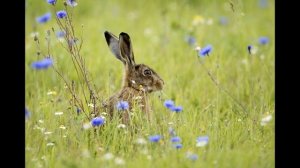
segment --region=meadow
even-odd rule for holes
[[[275,121],[274,70],[275,47],[274,0],[178,0],[172,1],[148,0],[130,1],[121,0],[99,1],[77,1],[77,6],[63,5],[63,0],[58,0],[54,6],[43,0],[26,0],[25,5],[26,16],[25,31],[25,105],[25,150],[26,168],[44,167],[57,168],[63,167],[78,168],[119,167],[140,168],[165,167],[180,168],[184,167],[263,168],[275,167],[274,148]],[[91,119],[84,114],[83,110],[74,106],[73,98],[65,83],[55,70],[59,70],[68,81],[74,83],[74,90],[81,99],[88,92],[86,88],[82,90],[82,78],[77,74],[70,56],[63,46],[64,41],[56,33],[59,29],[57,19],[56,12],[65,8],[72,17],[73,28],[78,38],[78,45],[91,81],[98,97],[96,104],[99,104],[121,88],[124,67],[120,61],[115,58],[109,49],[104,37],[104,31],[109,31],[117,35],[121,32],[127,32],[131,37],[136,62],[148,65],[158,73],[165,83],[163,90],[150,94],[151,111],[152,119],[148,120],[143,112],[137,109],[133,110],[130,125],[124,125],[116,118],[110,121],[104,112],[102,116],[106,118],[102,127],[91,127]],[[48,56],[54,61],[47,67],[37,68],[34,63]],[[165,107],[165,100],[172,100],[177,106],[182,106],[182,111],[174,112]],[[44,21],[36,19],[49,11],[52,16]],[[86,111],[93,111],[93,105],[85,103],[84,107]],[[209,54],[201,55],[202,49],[210,45]],[[157,135],[157,142],[152,138]]]

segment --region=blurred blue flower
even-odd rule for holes
[[[26,107],[25,108],[25,119],[28,119],[30,117],[30,113]]]
[[[197,142],[196,146],[199,147],[206,146],[208,144],[209,138],[208,136],[200,136],[197,138]]]
[[[45,14],[36,18],[36,21],[39,23],[44,23],[48,22],[51,18],[51,13],[49,12]]]
[[[190,35],[189,35],[185,37],[185,41],[191,46],[194,46],[196,42],[196,38]]]
[[[253,47],[252,45],[248,45],[247,48],[250,55],[251,53],[251,51]]]
[[[119,101],[117,104],[117,109],[120,110],[127,110],[129,107],[129,105],[127,101]]]
[[[205,55],[209,56],[209,54],[212,50],[212,46],[210,45],[208,45],[206,46],[199,51],[198,55],[201,56],[207,56]]]
[[[264,45],[268,43],[269,43],[269,38],[267,37],[260,37],[259,39],[259,43],[263,45]]]
[[[66,32],[64,31],[57,31],[56,34],[57,38],[63,38],[66,34]]]
[[[197,160],[198,159],[198,155],[196,154],[189,154],[188,153],[187,158],[193,161]]]
[[[164,102],[164,106],[168,108],[172,108],[174,106],[174,102],[171,100],[167,100]]]
[[[174,129],[170,127],[169,128],[169,134],[172,136],[176,136],[176,133]]]
[[[76,111],[78,115],[81,111],[81,109],[77,107],[76,110]]]
[[[92,126],[96,127],[94,126],[100,126],[104,124],[105,123],[105,119],[102,117],[97,117],[93,118],[91,122]]]
[[[177,136],[176,137],[172,137],[171,140],[171,142],[181,142],[181,138]]]
[[[60,11],[59,11],[56,13],[57,17],[61,19],[67,16],[67,15],[66,11],[62,10]]]
[[[219,23],[222,25],[228,25],[228,18],[224,16],[221,16],[219,19]]]
[[[44,59],[39,61],[33,62],[31,66],[33,67],[31,68],[38,69],[46,69],[54,64],[53,63],[53,62],[51,58],[44,58]]]
[[[170,110],[177,113],[182,111],[183,109],[183,107],[181,106],[174,106],[170,108]]]
[[[154,142],[158,142],[161,138],[161,136],[159,135],[152,135],[154,136],[149,136],[149,141]]]
[[[67,4],[72,7],[78,6],[77,5],[77,4],[76,0],[67,0]]]
[[[173,144],[173,146],[177,149],[181,149],[183,145],[181,144]]]
[[[264,8],[266,8],[268,5],[268,0],[259,0],[259,7]]]
[[[54,5],[56,4],[56,0],[47,0],[48,3]]]

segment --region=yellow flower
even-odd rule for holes
[[[197,26],[197,25],[205,23],[205,20],[203,16],[199,15],[195,15],[193,19],[192,24],[193,26]]]

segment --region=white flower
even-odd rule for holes
[[[55,95],[58,94],[54,91],[49,91],[48,90],[47,95]]]
[[[63,114],[63,112],[55,112],[54,115],[59,116]]]
[[[121,158],[117,157],[116,159],[115,157],[115,164],[120,165],[124,165],[125,163],[125,161]]]
[[[107,153],[103,155],[103,159],[106,160],[110,160],[114,158],[114,155],[111,153]]]
[[[126,128],[126,125],[122,124],[120,124],[116,127],[119,128]]]
[[[59,125],[61,126],[58,128],[65,130],[67,128],[63,125]]]
[[[38,120],[39,123],[44,123],[44,121],[42,120]]]
[[[54,146],[55,144],[51,142],[49,143],[47,143],[46,146]]]
[[[261,124],[263,126],[264,126],[272,120],[272,116],[270,115],[267,116],[263,118],[262,117]]]
[[[86,130],[92,127],[91,123],[90,122],[88,123],[83,124],[83,128]]]
[[[143,145],[147,143],[147,141],[143,138],[138,138],[136,141],[137,144]]]
[[[90,103],[89,102],[88,106],[94,108],[94,104]]]
[[[46,131],[48,132],[44,132],[45,135],[49,135],[53,133],[54,132]]]
[[[196,46],[195,49],[196,51],[200,51],[201,49],[201,47],[200,46]]]

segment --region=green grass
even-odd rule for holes
[[[31,113],[30,118],[26,120],[26,167],[68,167],[72,168],[93,167],[224,167],[232,168],[237,167],[275,167],[274,150],[274,16],[274,1],[269,1],[269,5],[266,9],[259,8],[258,1],[249,1],[235,0],[231,1],[211,0],[194,1],[190,0],[164,1],[153,0],[127,1],[78,1],[78,5],[74,9],[73,19],[77,33],[82,32],[81,25],[83,25],[83,43],[81,54],[85,59],[87,68],[97,88],[101,99],[107,98],[121,87],[123,65],[110,53],[103,34],[106,29],[116,34],[126,32],[131,36],[136,63],[146,63],[158,72],[165,82],[163,93],[152,93],[151,98],[153,120],[148,123],[141,111],[136,110],[131,125],[123,129],[118,129],[119,120],[107,121],[104,128],[96,131],[83,129],[83,124],[90,122],[82,115],[77,115],[74,109],[69,105],[70,96],[62,81],[52,68],[38,71],[31,68],[32,62],[42,58],[47,54],[46,31],[53,27],[57,29],[52,8],[44,1],[26,0],[26,73],[26,106]],[[50,49],[56,65],[69,79],[76,81],[77,87],[80,82],[67,52],[61,47],[52,32]],[[203,47],[207,44],[213,45],[213,50],[209,57],[198,58],[193,48],[186,43],[185,37],[191,30],[199,45]],[[171,99],[184,108],[183,112],[176,114],[167,111],[159,97]],[[171,125],[182,140],[183,148],[178,150],[172,148],[168,129]],[[44,25],[36,24],[35,17],[52,10],[52,20]],[[193,27],[192,22],[195,15],[201,15],[205,20],[213,19],[212,25],[203,24]],[[38,57],[36,44],[30,34],[39,31],[40,47],[44,55]],[[209,135],[209,144],[204,147],[196,147],[196,137]],[[115,159],[109,160],[102,159],[107,152],[124,160],[125,165],[116,165]],[[163,138],[159,143],[149,143],[148,135],[161,134]],[[220,87],[216,86],[199,61],[204,61],[204,65],[220,83]],[[257,40],[261,36],[268,36],[271,42],[264,46],[258,44]],[[249,56],[247,48],[250,43],[259,48],[256,54]],[[261,119],[267,115],[272,115],[273,119],[265,126],[260,125]],[[198,159],[193,162],[186,157],[187,152],[198,154]],[[218,23],[220,16],[227,16],[229,23],[225,26]],[[135,144],[136,140],[142,137],[148,142],[144,145]],[[58,0],[58,9],[63,9],[62,1]],[[242,104],[248,110],[244,112],[238,103]],[[53,115],[59,111],[65,112],[61,116]],[[234,13],[230,8],[229,1],[234,5]],[[55,91],[56,95],[46,95],[50,91]],[[46,146],[52,142],[55,146]],[[67,129],[60,129],[61,124]],[[219,88],[224,88],[229,94]],[[235,101],[228,95],[233,95]],[[45,135],[49,131],[53,133]]]

